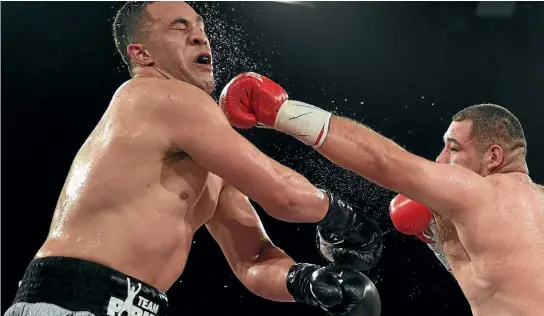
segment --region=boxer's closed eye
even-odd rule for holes
[[[186,19],[180,18],[178,18],[176,19],[170,23],[171,26],[178,30],[187,30],[188,28],[189,23]]]

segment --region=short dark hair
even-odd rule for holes
[[[130,58],[127,54],[127,46],[132,43],[140,39],[140,36],[146,32],[141,32],[144,26],[143,22],[146,22],[148,18],[145,10],[147,6],[153,2],[151,1],[128,1],[117,11],[114,22],[112,27],[113,35],[116,47],[126,65],[129,67],[129,72],[131,69],[131,65]]]
[[[517,117],[504,107],[493,104],[479,104],[465,108],[453,116],[452,121],[460,121],[469,120],[472,122],[471,131],[471,137],[475,138],[481,150],[485,150],[490,146],[494,144],[500,145],[504,150],[511,151],[522,149],[522,155],[525,159],[527,148],[527,144],[523,129],[520,122]]]

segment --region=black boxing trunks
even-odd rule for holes
[[[165,294],[153,287],[141,281],[110,268],[99,264],[80,259],[64,257],[46,257],[31,261],[26,270],[12,305],[4,315],[9,316],[66,316],[70,315],[85,316],[165,316],[168,308],[168,301]]]

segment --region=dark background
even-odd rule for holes
[[[544,115],[544,4],[537,2],[502,4],[467,2],[398,3],[316,2],[314,6],[267,2],[223,3],[198,3],[198,11],[205,16],[216,62],[218,90],[236,73],[252,70],[266,74],[284,86],[292,98],[314,104],[363,122],[417,154],[433,160],[442,147],[441,138],[455,112],[472,104],[488,102],[505,106],[516,114],[524,126],[529,145],[528,162],[533,180],[544,183],[542,119]],[[13,298],[19,278],[46,236],[55,205],[73,157],[105,110],[113,93],[128,75],[114,46],[110,30],[112,19],[121,2],[2,2],[2,17],[2,314]],[[354,204],[371,203],[383,229],[387,231],[385,253],[379,265],[368,272],[381,294],[384,315],[470,315],[470,310],[457,284],[423,243],[392,231],[386,207],[393,194],[331,164],[295,140],[271,131],[251,131],[243,133],[267,154],[308,177],[312,182],[326,185]],[[204,229],[197,233],[185,272],[169,292],[172,315],[209,315],[229,313],[240,315],[325,314],[318,309],[299,304],[269,302],[250,293],[235,279],[219,249]],[[258,208],[271,239],[299,261],[322,263],[314,246],[314,225],[294,225],[273,220]]]

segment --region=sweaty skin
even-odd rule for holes
[[[287,271],[295,262],[269,240],[248,197],[261,205],[269,215],[284,221],[315,223],[324,217],[328,208],[328,198],[299,174],[267,157],[233,129],[209,94],[213,89],[212,67],[194,64],[193,60],[202,52],[209,52],[209,45],[200,18],[187,4],[178,2],[156,2],[146,6],[151,20],[146,44],[130,44],[127,49],[134,63],[134,78],[118,89],[105,113],[75,157],[56,207],[49,234],[35,257],[68,256],[100,263],[139,279],[165,292],[182,275],[195,231],[205,225],[220,246],[235,274],[250,291],[269,300],[294,301],[286,287]]]
[[[143,112],[136,109],[139,105],[129,101],[131,91],[142,85],[135,81],[125,85],[117,92],[105,114],[82,147],[75,158],[57,205],[49,235],[37,256],[70,256],[100,263],[140,279],[162,290],[167,290],[182,272],[186,262],[193,235],[197,229],[210,220],[215,210],[224,185],[221,179],[195,164],[188,156],[172,150],[162,128],[146,120]]]
[[[469,302],[475,316],[511,316],[518,315],[535,316],[544,315],[544,194],[543,187],[534,183],[528,175],[526,164],[505,164],[497,167],[491,174],[484,170],[484,162],[474,158],[475,147],[470,137],[470,121],[453,122],[445,135],[446,146],[435,163],[413,155],[366,127],[346,119],[332,117],[326,140],[318,151],[335,163],[377,183],[427,205],[432,209],[435,215],[438,242],[445,252],[453,273]],[[448,139],[457,139],[457,144]]]
[[[299,101],[289,100],[285,90],[268,78],[252,73],[243,73],[232,79],[227,86],[243,89],[239,96],[224,90],[219,102],[232,124],[241,128],[264,126],[289,134],[315,149],[334,163],[380,185],[428,207],[436,215],[431,228],[436,234],[439,249],[433,244],[429,244],[440,260],[446,259],[471,305],[474,315],[544,316],[544,196],[541,187],[530,180],[526,159],[526,143],[521,127],[517,128],[499,115],[487,114],[486,119],[496,120],[499,135],[482,135],[493,131],[487,127],[479,126],[483,131],[478,133],[478,128],[472,129],[473,119],[480,124],[477,118],[454,119],[444,137],[445,147],[434,162],[412,154],[364,125],[336,116],[319,108]],[[492,108],[492,113],[499,110],[499,106],[481,103],[480,108]],[[500,112],[508,112],[503,107]]]

